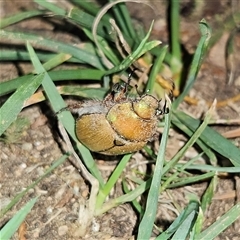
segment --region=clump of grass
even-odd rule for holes
[[[149,239],[152,233],[156,214],[159,194],[167,189],[182,186],[204,180],[211,181],[202,199],[192,197],[187,206],[170,226],[167,230],[158,235],[158,239],[184,239],[190,236],[191,239],[212,239],[224,230],[222,223],[226,228],[240,216],[240,203],[236,205],[207,229],[202,231],[205,210],[211,201],[217,181],[217,172],[240,172],[240,150],[229,141],[208,126],[215,102],[202,122],[177,109],[188,94],[194,83],[203,58],[207,50],[211,35],[211,31],[205,20],[199,22],[201,37],[194,55],[187,79],[174,79],[178,86],[181,80],[186,80],[186,84],[183,90],[173,103],[169,113],[164,120],[164,130],[157,157],[151,149],[145,149],[150,158],[155,160],[155,171],[144,180],[138,179],[134,182],[136,186],[134,190],[129,191],[125,181],[123,181],[123,187],[125,194],[109,201],[105,201],[114,185],[121,175],[131,157],[131,153],[122,157],[109,179],[105,182],[89,150],[79,143],[75,134],[74,119],[70,112],[64,111],[58,112],[67,106],[60,94],[75,95],[87,98],[92,97],[102,99],[110,87],[113,75],[119,75],[122,79],[126,79],[128,69],[133,65],[139,66],[138,59],[150,51],[153,66],[150,71],[148,82],[139,88],[152,92],[157,91],[162,84],[156,83],[155,79],[159,76],[160,66],[167,63],[176,76],[180,77],[182,62],[179,41],[179,2],[173,0],[171,7],[171,49],[171,53],[166,46],[161,46],[159,41],[149,41],[151,29],[144,35],[135,30],[123,0],[108,4],[103,10],[87,1],[72,1],[76,6],[69,10],[60,7],[56,4],[41,0],[36,0],[45,10],[39,11],[33,10],[8,17],[1,22],[0,38],[20,41],[26,45],[26,51],[20,50],[3,50],[1,59],[7,61],[31,61],[34,68],[32,73],[0,84],[0,96],[10,95],[0,109],[0,135],[6,134],[10,126],[24,107],[44,100],[48,101],[74,143],[81,158],[80,164],[92,186],[89,202],[84,212],[86,218],[85,229],[89,226],[94,216],[99,216],[110,209],[126,202],[132,202],[141,219],[138,229],[138,239]],[[4,30],[8,26],[35,16],[44,16],[50,12],[55,18],[64,18],[71,24],[73,23],[85,33],[86,44],[77,47],[70,44],[52,40],[32,33]],[[165,152],[170,126],[189,136],[189,140],[177,154],[169,161],[165,163]],[[101,83],[102,87],[95,89],[74,86],[70,83],[63,86],[57,86],[57,82],[63,80],[76,80],[81,83],[81,80],[92,80]],[[197,144],[201,152],[186,164],[178,163],[192,144]],[[216,165],[216,152],[231,161],[233,167],[223,168]],[[78,63],[81,69],[73,70],[52,70],[65,62]],[[206,155],[211,165],[198,165],[194,163],[202,154]],[[3,210],[2,215],[13,206],[27,192],[25,191],[19,195]],[[135,200],[145,192],[148,192],[148,198],[145,207]],[[63,155],[48,172],[52,170],[64,161],[68,155]],[[189,171],[191,169],[199,170],[203,174],[194,175]],[[49,51],[43,54],[35,45]],[[36,93],[39,87],[43,88],[45,95],[40,92]],[[110,19],[114,19],[116,26],[112,22],[113,31],[109,22]],[[37,180],[36,185],[46,174]],[[74,150],[70,150],[69,154],[73,154]],[[127,52],[121,54],[121,49]],[[125,48],[120,48],[122,43]],[[19,218],[18,214],[13,218]],[[31,203],[28,209],[32,207]]]
[[[29,128],[30,124],[30,122],[28,118],[26,117],[18,117],[15,121],[11,123],[11,124],[6,130],[0,139],[2,141],[9,144],[17,143],[21,142],[21,138],[23,137],[24,130],[25,131]]]

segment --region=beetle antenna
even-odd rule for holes
[[[130,84],[132,77],[132,76],[137,69],[138,68],[132,68],[134,69],[130,71],[132,72],[129,73],[128,79],[127,86],[132,86]],[[138,95],[140,96],[141,95],[139,91],[138,90],[138,86],[136,83],[134,86]]]
[[[64,111],[68,111],[69,110],[69,106],[62,108],[58,111],[54,114],[59,114]]]
[[[141,96],[141,94],[138,90],[138,86],[139,85],[135,84],[135,88],[138,95]]]
[[[130,87],[130,81],[131,83],[132,76],[137,69],[138,68],[133,68],[133,71],[132,69],[128,76],[128,81],[127,83]]]
[[[169,112],[169,108],[167,106],[167,101],[166,98],[164,103],[163,110],[163,114],[168,114]]]

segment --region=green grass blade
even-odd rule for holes
[[[179,227],[171,239],[172,240],[187,239],[187,237],[192,230],[193,227],[197,217],[197,210],[195,210],[190,213]]]
[[[180,1],[178,0],[171,0],[172,1],[169,1],[170,8],[169,6],[170,12],[169,20],[170,32],[170,36],[169,34],[170,40],[170,47],[171,53],[169,62],[172,72],[173,72],[175,87],[179,90],[181,83],[181,77],[182,65],[183,65],[181,49],[180,30],[180,10],[179,12],[180,6]]]
[[[112,6],[111,10],[112,10],[115,16],[114,19],[116,20],[117,24],[120,28],[121,30],[124,34],[125,35],[129,36],[127,27],[124,20],[121,10],[120,6],[124,5],[124,2],[119,2],[119,3],[113,6]],[[111,1],[109,2],[113,2],[115,1]]]
[[[50,77],[55,81],[66,80],[96,80],[100,81],[104,74],[104,71],[96,69],[92,69],[91,68],[87,69],[80,69],[62,70],[50,71],[48,72]]]
[[[45,74],[40,74],[40,75],[29,78],[29,80],[24,82],[8,99],[3,105],[0,109],[0,119],[1,117],[0,126],[0,137],[3,133],[17,117],[24,105],[24,103],[38,88],[44,79],[45,78]]]
[[[113,65],[119,65],[120,63],[118,58],[114,52],[113,49],[110,48],[109,45],[105,39],[101,37],[98,37],[98,43],[100,48],[103,52],[106,57],[110,60]],[[90,40],[94,41],[94,36],[93,38],[92,32],[86,29],[83,29],[84,33],[88,36]]]
[[[65,15],[66,13],[67,12],[63,9],[54,4],[52,4],[52,3],[45,0],[34,0],[34,2],[47,9],[58,15]]]
[[[227,139],[211,128],[210,127],[206,127],[206,128],[203,132],[200,138],[205,144],[223,156],[227,158],[231,161],[234,166],[239,167],[240,167],[240,149],[238,148],[231,142]],[[184,113],[179,111],[178,110],[175,116],[183,123],[194,133],[200,124],[200,121],[195,119]],[[173,118],[173,122],[174,124],[174,120]]]
[[[19,227],[26,217],[28,213],[29,213],[36,202],[38,198],[37,197],[33,199],[32,199],[14,215],[14,217],[9,221],[7,223],[0,231],[0,238],[6,240],[10,239]]]
[[[76,4],[81,6],[81,9],[74,7],[68,12],[67,17],[69,19],[75,22],[86,30],[91,31],[93,23],[99,11],[99,8],[93,5],[93,3],[78,1],[75,0]],[[109,13],[105,13],[102,17],[98,25],[97,30],[97,34],[106,40],[114,41],[114,39],[111,33],[112,33],[111,25],[109,21],[112,17]],[[129,42],[132,42],[132,39],[127,36],[123,33],[124,38]],[[84,9],[85,11],[81,10]]]
[[[29,55],[27,51],[15,49],[9,50],[5,49],[0,52],[0,61],[30,61]],[[37,53],[41,62],[46,62],[48,61],[57,55],[58,54],[52,53],[50,53],[41,51],[37,51]],[[84,62],[80,60],[73,57],[66,62],[80,63],[84,63]]]
[[[124,70],[127,68],[141,56],[146,52],[157,46],[162,42],[158,41],[152,41],[147,43],[147,41],[150,35],[152,29],[153,23],[153,21],[147,34],[138,47],[135,51],[126,58],[123,61],[120,65],[116,66],[109,70],[105,73],[107,75]]]
[[[150,239],[151,234],[154,223],[157,210],[157,208],[161,179],[163,172],[163,165],[165,158],[165,151],[167,143],[169,128],[170,130],[170,123],[171,111],[169,115],[165,115],[165,125],[158,154],[155,169],[150,188],[146,205],[145,213],[144,214],[141,222],[139,226],[138,235],[137,239]]]
[[[99,11],[100,11],[100,7],[96,5],[93,4],[93,2],[84,1],[80,0],[70,0],[74,3],[86,12],[91,14],[92,16],[96,17]],[[102,22],[105,26],[109,25],[109,21],[113,16],[112,17],[111,13],[106,12],[102,17],[100,22]]]
[[[214,195],[216,188],[218,179],[219,178],[215,175],[211,180],[209,185],[204,194],[202,197],[201,202],[201,206],[203,213],[207,210],[207,208],[212,201],[212,199]]]
[[[209,165],[199,165],[195,164],[193,165],[187,166],[186,169],[196,170],[207,171],[221,172],[228,173],[239,173],[240,171],[240,167],[217,167]]]
[[[199,240],[203,240],[207,239],[209,240],[213,239],[219,235],[221,233],[235,221],[240,217],[240,203],[237,203],[236,205],[231,208],[228,212],[219,218],[209,227],[198,235],[197,238]]]
[[[98,57],[95,55],[80,48],[67,44],[44,38],[41,36],[39,36],[32,34],[17,32],[13,32],[2,30],[0,30],[0,37],[11,40],[17,40],[24,41],[22,42],[28,41],[33,44],[37,44],[37,45],[45,48],[51,51],[54,51],[59,53],[61,52],[69,54],[79,59],[83,62],[95,67],[99,69],[103,69],[102,65]]]
[[[208,179],[213,177],[215,174],[215,172],[211,172],[207,173],[191,177],[183,178],[173,179],[177,182],[168,185],[167,188],[175,188],[188,185],[189,184],[191,184],[199,182],[208,180]],[[163,191],[166,185],[166,183],[161,190],[162,191]]]
[[[46,12],[42,11],[33,10],[31,11],[23,12],[13,15],[13,16],[2,19],[1,20],[0,25],[0,29],[2,29],[8,26],[19,22],[26,19],[33,17],[39,16],[44,14]]]
[[[201,33],[201,38],[199,42],[196,50],[194,56],[191,66],[188,78],[184,89],[180,96],[175,100],[173,104],[173,108],[176,109],[183,100],[186,95],[188,94],[194,83],[202,62],[203,58],[204,55],[207,49],[208,45],[211,35],[211,30],[207,24],[205,20],[201,20],[199,24]]]
[[[186,229],[188,234],[190,231],[196,218],[197,213],[199,208],[199,206],[198,202],[194,201],[190,201],[190,202],[188,205],[180,214],[168,228],[168,229],[161,234],[155,239],[158,240],[165,240],[170,238],[176,231],[180,230],[181,231],[177,233],[180,234],[182,234],[181,233],[186,235]],[[177,238],[180,239],[187,239],[185,238]],[[187,222],[188,224],[189,225],[185,226]],[[177,236],[173,237],[176,239]],[[182,231],[182,229],[183,225],[184,227]]]
[[[68,18],[66,19],[72,20],[82,27],[86,28],[89,30],[91,30],[93,21],[94,21],[94,17],[86,12],[83,11],[77,8],[73,7],[68,13],[64,10],[56,5],[48,2],[44,0],[35,0],[36,3],[58,15],[60,15],[66,17]],[[106,34],[103,30],[104,27],[108,29],[108,32],[112,31],[111,30],[109,25],[108,22],[107,23],[105,19],[105,27],[103,24],[104,18],[99,24],[98,30],[98,34],[99,34],[105,38],[109,39],[109,34]],[[94,10],[93,12],[95,12],[93,5],[91,3],[91,7],[93,11]]]
[[[207,113],[205,118],[202,124],[198,126],[198,127],[187,143],[178,151],[172,159],[171,161],[170,161],[165,165],[163,170],[164,174],[170,170],[178,161],[179,160],[183,157],[186,152],[197,140],[207,126],[211,118],[211,115],[213,110],[213,106],[212,106]],[[170,182],[170,179],[163,184],[166,185]]]
[[[187,167],[195,161],[199,159],[199,157],[203,154],[199,154],[184,164],[181,164],[176,165],[176,170],[178,171],[176,171],[167,178],[163,184],[162,183],[161,192],[162,192],[167,188],[169,187],[169,183],[174,182],[178,182],[178,176],[179,174],[184,172]],[[181,176],[180,181],[182,184],[186,184],[185,180]],[[187,179],[186,181],[190,180],[188,179],[190,178],[186,178]],[[179,166],[180,165],[180,168]]]
[[[50,77],[53,81],[57,81],[66,80],[66,81],[71,80],[99,80],[99,82],[104,74],[104,72],[103,71],[95,69],[74,69],[70,70],[61,70],[49,71],[48,73]],[[30,81],[28,80],[34,77],[33,73],[28,75],[25,75],[5,82],[1,82],[0,85],[0,96],[6,95],[7,94],[15,90],[22,85],[26,81]],[[78,87],[76,87],[75,91],[79,91]],[[96,89],[97,92],[100,89]],[[71,86],[68,87],[71,89]],[[106,94],[106,90],[104,90],[105,92]]]
[[[180,2],[179,0],[171,0],[170,3],[171,7],[170,8],[171,10],[170,17],[171,35],[170,33],[171,39],[171,49],[172,57],[176,59],[175,61],[177,61],[181,62],[181,56],[180,37],[179,38],[180,31],[180,19],[179,12],[180,6],[179,8]]]
[[[118,7],[121,18],[124,22],[125,29],[124,34],[130,36],[130,38],[134,39],[134,43],[137,44],[140,42],[138,38],[136,38],[137,36],[133,27],[133,26],[130,15],[125,3],[120,3],[120,4],[116,6]]]
[[[212,149],[205,144],[204,143],[202,140],[198,139],[196,142],[197,144],[203,151],[209,159],[213,166],[215,166],[217,162],[217,159],[214,152],[213,153]],[[193,132],[182,122],[174,115],[173,116],[172,122],[174,126],[175,126],[183,132],[190,137],[192,136]]]
[[[195,225],[192,232],[191,233],[189,240],[194,240],[197,239],[195,240],[199,239],[197,237],[201,230],[203,225],[204,219],[204,215],[201,208],[199,208],[199,211],[197,219],[195,223]]]
[[[136,199],[131,202],[132,205],[139,214],[139,218],[142,218],[143,213],[143,209],[140,203],[136,200]],[[128,189],[128,185],[126,181],[125,180],[124,178],[122,184],[124,192],[125,193],[129,193],[132,191]]]
[[[90,31],[92,30],[92,24],[94,21],[95,17],[75,7],[71,9],[67,15],[68,19],[72,20],[73,21],[83,28],[85,28]],[[110,23],[108,22],[104,24],[102,19],[99,23],[97,30],[97,34],[105,39],[112,39],[110,35],[108,34],[111,32]]]
[[[43,64],[43,68],[44,67],[46,71],[50,70],[60,65],[65,62],[72,57],[71,56],[71,55],[63,53],[60,53],[56,55],[51,59],[47,62]]]
[[[149,90],[150,95],[153,91],[154,86],[156,77],[159,72],[160,69],[162,65],[162,63],[165,57],[167,50],[168,46],[164,46],[161,50],[161,51],[154,62],[153,66],[151,70],[151,71],[147,85],[146,90]]]
[[[55,90],[55,86],[51,81],[51,84],[49,80],[49,76],[43,67],[29,42],[27,42],[27,49],[28,49],[31,60],[36,72],[39,74],[41,74],[45,73],[46,77],[43,81],[42,84],[45,89],[47,84],[51,90],[52,91],[46,91],[46,94],[50,102],[55,102],[52,106],[54,111],[57,112],[61,110],[62,108],[66,107],[66,105],[64,101],[59,95],[58,91]]]
[[[124,156],[119,163],[110,177],[108,181],[104,186],[104,187],[100,189],[98,194],[96,206],[96,211],[98,211],[99,207],[100,209],[102,205],[106,198],[109,194],[111,190],[119,178],[125,168],[127,163],[128,163],[132,155],[130,154],[128,154]]]
[[[97,15],[97,14],[100,9],[100,8],[95,5],[91,2],[89,2],[81,0],[71,0],[71,2],[75,3],[78,7],[79,5],[81,9],[83,9],[88,12],[94,16]]]
[[[98,216],[117,206],[121,204],[123,204],[127,202],[130,202],[134,200],[143,193],[149,188],[151,183],[151,179],[150,179],[145,182],[141,183],[140,185],[130,192],[108,202],[104,204],[103,204],[102,208],[95,212],[95,215]]]

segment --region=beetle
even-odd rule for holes
[[[76,125],[76,134],[80,142],[92,151],[107,155],[119,155],[138,151],[144,147],[148,141],[152,139],[156,131],[158,120],[160,115],[168,113],[165,102],[163,109],[160,106],[160,100],[149,94],[145,94],[134,98],[128,96],[128,91],[129,83],[122,82],[124,83],[117,83],[113,86],[111,92],[102,101],[98,100],[90,100],[84,101],[68,106],[68,109],[73,113],[77,114]]]

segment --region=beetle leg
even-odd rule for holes
[[[169,112],[169,108],[167,106],[167,101],[166,98],[164,103],[163,110],[163,114],[168,114]]]

